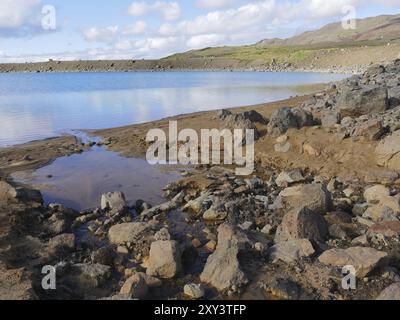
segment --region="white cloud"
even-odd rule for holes
[[[115,40],[117,36],[119,31],[119,27],[117,26],[111,26],[103,28],[98,28],[94,27],[84,30],[83,33],[86,40],[90,42],[111,42]]]
[[[132,25],[125,27],[122,33],[124,35],[139,35],[145,33],[147,29],[147,23],[144,21],[138,21]]]
[[[189,39],[186,43],[187,47],[191,49],[197,49],[206,47],[219,45],[223,43],[227,40],[227,36],[223,35],[215,34],[206,34],[204,35],[199,35],[191,37]]]
[[[13,28],[18,28],[29,22],[33,15],[39,7],[41,0],[0,0],[0,28],[10,29]]]
[[[197,0],[197,6],[201,8],[207,8],[205,9],[212,8],[222,8],[231,6],[237,1],[235,0]]]
[[[160,12],[163,16],[165,20],[176,20],[180,18],[181,13],[181,9],[179,3],[175,2],[157,1],[151,4],[149,4],[143,1],[141,2],[135,1],[129,6],[128,13],[133,16],[144,16],[153,12]]]

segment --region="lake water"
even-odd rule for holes
[[[60,73],[20,74],[0,74],[0,147],[12,145],[68,133],[73,129],[99,129],[145,122],[183,113],[275,101],[299,94],[309,93],[316,89],[311,84],[326,83],[342,79],[346,75],[310,73],[227,72],[144,72],[142,73]]]

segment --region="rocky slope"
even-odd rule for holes
[[[68,299],[152,299],[165,298],[192,299],[238,298],[255,299],[325,299],[330,300],[353,299],[399,299],[400,267],[399,263],[400,235],[400,115],[400,59],[389,64],[374,66],[361,75],[333,84],[319,94],[256,107],[195,114],[177,117],[181,125],[199,130],[204,125],[223,127],[254,128],[259,135],[255,145],[257,161],[254,173],[248,177],[236,176],[233,168],[216,166],[197,166],[182,173],[183,179],[164,187],[165,203],[152,205],[137,199],[136,206],[128,207],[123,194],[119,192],[104,193],[97,209],[80,213],[56,204],[44,205],[39,192],[15,186],[6,181],[0,181],[1,260],[1,297],[11,290],[13,298]],[[149,146],[143,141],[147,128],[166,127],[168,119],[153,123],[96,132],[104,136],[103,144],[126,155],[139,154]],[[41,267],[47,264],[55,266],[57,273],[57,291],[41,290]],[[357,276],[356,288],[348,291],[342,287],[342,267],[352,265]]]

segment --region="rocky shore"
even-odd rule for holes
[[[373,66],[364,73],[331,85],[316,95],[295,98],[272,104],[174,117],[180,128],[250,128],[256,130],[258,139],[255,143],[256,163],[254,174],[247,177],[236,176],[231,167],[199,166],[185,170],[180,180],[164,187],[165,203],[150,204],[138,199],[134,206],[129,207],[122,192],[110,192],[101,197],[98,208],[83,212],[77,212],[57,204],[44,205],[40,192],[13,183],[4,179],[0,181],[0,298],[45,299],[278,299],[296,300],[400,299],[400,75],[400,59],[386,65]],[[148,146],[144,138],[149,128],[167,129],[169,118],[151,123],[91,132],[105,138],[99,143],[126,156],[143,155]],[[57,271],[57,290],[43,290],[41,268],[45,265],[53,265]],[[354,266],[357,278],[355,290],[347,290],[342,287],[342,267]],[[3,161],[15,162],[11,149],[0,151],[1,167],[9,173],[25,166],[6,167]],[[81,150],[76,143],[53,157]],[[31,154],[24,161],[32,161],[36,156]]]

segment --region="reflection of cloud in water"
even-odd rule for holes
[[[123,73],[97,74],[36,74],[0,75],[0,146],[11,143],[17,143],[52,136],[75,129],[96,129],[119,126],[150,121],[179,114],[212,109],[255,104],[283,99],[300,93],[294,85],[303,85],[322,81],[326,82],[340,78],[340,75],[298,74],[238,73],[200,73],[137,73],[127,74]]]
[[[8,145],[21,143],[53,135],[54,129],[52,118],[48,116],[37,115],[37,116],[27,112],[21,113],[8,111],[7,109],[3,110],[0,107],[0,146],[4,146]]]

